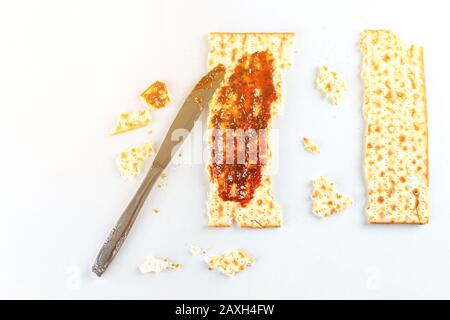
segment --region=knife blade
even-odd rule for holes
[[[204,76],[196,85],[186,99],[170,127],[152,164],[140,187],[114,226],[100,250],[91,269],[98,277],[102,276],[122,246],[134,223],[148,195],[163,171],[169,163],[172,157],[180,147],[185,137],[181,137],[178,141],[174,141],[173,136],[174,131],[182,129],[189,133],[202,112],[207,106],[214,93],[222,81],[225,73],[225,69],[222,65],[218,65]]]

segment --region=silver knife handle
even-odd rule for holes
[[[137,192],[128,205],[109,234],[105,242],[99,252],[92,267],[92,271],[99,277],[103,274],[121,247],[133,225],[149,193],[158,179],[164,168],[161,168],[154,163],[142,183]]]

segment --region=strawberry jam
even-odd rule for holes
[[[278,98],[273,81],[274,65],[274,58],[268,50],[244,55],[238,62],[227,83],[219,89],[217,101],[220,105],[211,116],[210,128],[215,130],[216,134],[213,134],[212,161],[209,168],[211,178],[218,186],[219,195],[222,200],[238,202],[244,207],[252,200],[255,191],[261,184],[262,170],[269,152],[266,131],[271,119],[271,105]],[[219,140],[217,132],[222,132]]]

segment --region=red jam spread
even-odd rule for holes
[[[244,207],[252,200],[255,190],[261,185],[262,169],[265,163],[264,159],[267,155],[267,136],[259,133],[267,130],[271,117],[271,105],[278,98],[273,81],[274,59],[269,50],[246,55],[239,60],[227,84],[219,89],[217,101],[221,107],[213,111],[210,124],[212,128],[224,132],[220,143],[217,135],[213,134],[212,161],[209,168],[212,179],[218,186],[219,195],[222,200],[238,202]],[[245,138],[241,139],[239,144],[236,134],[232,135],[225,134],[229,129],[247,132],[255,131],[258,140],[256,145],[257,151],[252,157],[249,150],[255,150],[255,140],[251,135],[245,134]],[[227,151],[235,153],[227,156]]]

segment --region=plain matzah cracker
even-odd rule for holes
[[[347,88],[344,80],[327,66],[321,66],[318,70],[316,82],[317,87],[330,99],[333,105],[337,105],[343,96]]]
[[[231,250],[223,255],[219,256],[212,256],[206,259],[207,264],[209,265],[209,269],[212,270],[216,269],[225,274],[229,276],[234,276],[236,273],[244,271],[247,267],[252,266],[256,262],[255,258],[244,251],[240,249],[235,250]]]
[[[366,134],[365,167],[368,190],[368,199],[367,210],[369,223],[426,224],[429,219],[429,206],[428,143],[427,113],[423,58],[423,48],[404,44],[395,34],[388,30],[367,30],[362,33],[360,42],[363,55],[362,76],[365,86],[363,112],[367,125]]]
[[[150,112],[147,108],[137,112],[130,112],[122,113],[117,121],[116,125],[110,134],[114,135],[126,132],[135,129],[143,127],[147,125],[151,122]]]
[[[134,147],[129,150],[121,152],[118,157],[117,161],[122,177],[127,180],[131,180],[133,178],[139,173],[142,163],[150,156],[154,154],[154,150],[151,142],[147,142],[139,146]]]
[[[313,213],[320,217],[327,217],[339,212],[343,210],[352,205],[352,201],[350,197],[346,195],[342,195],[335,190],[335,186],[334,182],[328,180],[323,177],[319,177],[318,179],[313,180],[313,190],[311,196],[312,201],[313,199]]]
[[[210,50],[208,64],[210,69],[221,63],[227,68],[225,80],[233,73],[236,62],[244,55],[268,50],[274,56],[274,67],[273,80],[277,96],[277,100],[271,104],[272,119],[276,117],[282,102],[282,71],[292,66],[295,33],[210,33]],[[210,182],[208,201],[209,227],[229,227],[234,218],[240,227],[256,228],[277,227],[281,226],[281,208],[273,199],[271,183],[271,155],[268,160],[262,170],[261,185],[257,188],[251,201],[244,208],[237,202],[222,200],[219,195],[217,186],[214,182]],[[212,110],[220,109],[221,105],[217,101],[220,88],[214,96],[210,105],[210,115],[208,119],[209,127],[211,124]],[[209,135],[209,143],[212,147],[212,135]],[[270,123],[268,129],[270,136]]]

